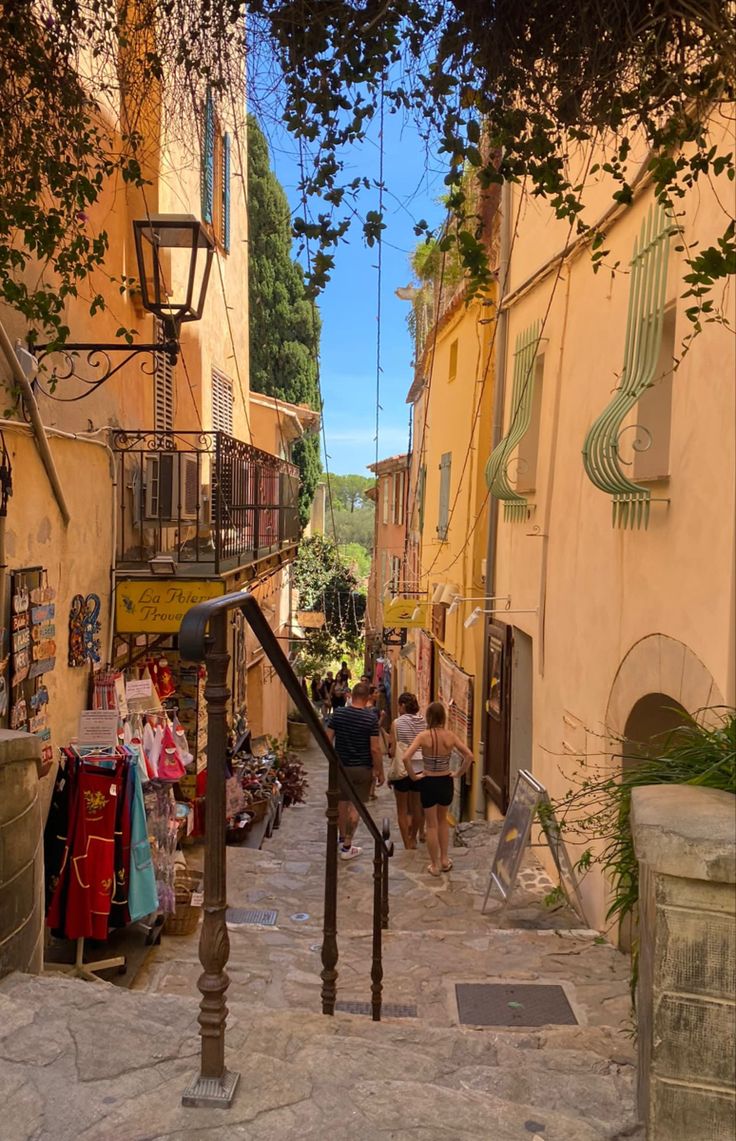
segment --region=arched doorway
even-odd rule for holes
[[[657,750],[665,744],[669,735],[688,718],[687,711],[680,702],[668,695],[661,693],[649,693],[637,700],[630,712],[625,724],[623,736],[630,747],[622,757],[624,771],[628,771],[636,764],[639,757],[656,755]]]
[[[644,758],[654,756],[665,746],[672,732],[684,723],[688,717],[687,711],[680,702],[665,693],[649,693],[638,699],[633,706],[626,720],[623,735],[625,739],[624,749],[621,758],[623,772],[630,772]],[[629,914],[620,923],[618,937],[619,950],[630,954],[636,930],[636,916]]]

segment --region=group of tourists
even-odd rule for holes
[[[380,700],[368,678],[364,677],[351,689],[349,702],[333,703],[326,719],[327,732],[344,767],[349,769],[351,781],[364,804],[385,781],[384,756],[389,756],[389,784],[396,798],[398,823],[404,847],[411,850],[425,840],[430,861],[426,870],[434,878],[450,871],[448,808],[453,800],[454,779],[465,774],[474,760],[471,750],[446,725],[446,711],[442,702],[431,702],[422,716],[415,694],[402,693],[398,700],[398,715],[387,730],[389,711],[380,707]],[[338,819],[340,838],[340,859],[347,861],[358,857],[362,850],[353,843],[359,815],[342,783]],[[454,766],[453,753],[463,758],[459,765]]]

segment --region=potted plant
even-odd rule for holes
[[[295,710],[291,710],[287,716],[287,733],[289,745],[293,748],[300,749],[308,748],[310,737],[309,727],[306,723],[302,714]]]

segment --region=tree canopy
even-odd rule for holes
[[[108,239],[104,226],[91,230],[88,215],[110,179],[146,180],[140,159],[146,129],[142,105],[159,100],[167,129],[190,121],[207,85],[240,108],[245,54],[248,50],[251,106],[282,121],[298,142],[304,210],[292,225],[308,251],[308,288],[317,292],[329,278],[337,247],[357,217],[369,244],[378,241],[386,223],[375,206],[375,184],[356,171],[355,145],[366,138],[373,121],[393,112],[416,117],[431,149],[447,162],[448,208],[459,223],[441,236],[441,246],[456,249],[471,286],[482,288],[491,276],[474,203],[466,193],[468,168],[482,185],[522,181],[602,257],[602,237],[586,217],[582,200],[585,181],[569,158],[576,148],[603,145],[604,161],[586,174],[606,179],[614,202],[626,206],[643,177],[676,218],[683,197],[698,192],[699,181],[735,177],[733,149],[708,134],[709,114],[735,98],[735,6],[718,0],[464,0],[148,0],[49,0],[43,5],[0,3],[0,96],[4,112],[0,141],[0,298],[20,311],[29,323],[65,339],[64,304],[105,261]],[[724,208],[724,229],[714,246],[685,251],[688,314],[696,324],[711,305],[712,284],[736,272],[736,226]],[[86,289],[93,312],[106,302],[94,287]],[[22,277],[34,261],[53,272]],[[368,209],[359,200],[364,190],[374,199]]]
[[[320,329],[319,316],[314,302],[306,294],[302,269],[291,255],[291,214],[286,196],[270,165],[267,142],[253,115],[248,117],[248,176],[250,351],[250,384],[254,391],[320,409],[317,373]],[[313,435],[296,440],[293,451],[301,475],[300,516],[305,524],[321,470],[319,436]]]
[[[325,625],[320,629],[306,630],[305,648],[308,656],[327,662],[360,652],[364,635],[365,595],[360,592],[357,578],[332,541],[323,535],[315,535],[302,540],[294,565],[294,581],[298,594],[298,609],[303,610],[315,610],[325,613]]]

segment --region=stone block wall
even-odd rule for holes
[[[632,829],[640,873],[638,1013],[639,1023],[639,1111],[651,1141],[733,1141],[736,1109],[736,797],[729,793],[686,786],[652,786],[634,790],[632,802]]]
[[[44,889],[43,840],[43,825],[39,789],[39,775],[41,756],[41,742],[28,734],[2,730],[0,734],[0,977],[14,970],[40,974],[43,963]]]

